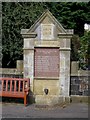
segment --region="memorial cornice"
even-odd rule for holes
[[[34,77],[35,80],[59,80],[59,77]]]
[[[23,50],[34,50],[34,48],[23,48]]]
[[[67,33],[59,33],[57,34],[59,38],[71,38],[73,34]]]
[[[71,51],[71,48],[59,48],[60,51]]]
[[[36,38],[37,34],[35,33],[23,33],[22,36],[24,38]]]

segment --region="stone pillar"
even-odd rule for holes
[[[59,34],[60,48],[60,76],[59,74],[60,78],[59,76],[60,90],[60,97],[65,98],[69,97],[70,82],[70,49],[71,51],[70,44],[70,40],[71,36],[67,34],[65,35],[66,34],[62,35],[64,34]]]
[[[30,50],[26,49],[28,50],[24,49],[24,78],[30,78],[30,85],[32,92],[33,90],[33,78],[34,74],[33,76],[34,72],[33,70],[34,68],[34,49],[28,49]]]
[[[17,71],[22,72],[23,72],[23,60],[17,60],[16,65]]]
[[[77,61],[72,61],[71,64],[71,75],[75,75],[75,77],[78,73],[79,66],[79,62]]]
[[[69,92],[70,82],[70,51],[64,50],[64,52],[61,48],[60,51],[60,62],[61,60],[60,65],[60,81],[61,91],[60,95],[61,93],[61,95],[66,97],[69,96]]]
[[[33,81],[34,77],[33,79],[34,75],[34,39],[36,36],[36,34],[26,34],[24,35],[23,33],[24,41],[24,49],[23,47],[24,52],[23,56],[24,66],[24,70],[22,71],[24,71],[23,75],[24,73],[24,78],[30,78],[30,89],[33,93]]]
[[[60,86],[61,90],[60,94],[61,96],[68,97],[69,95],[70,81],[70,50],[64,50],[60,49]]]

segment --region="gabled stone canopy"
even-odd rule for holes
[[[31,29],[23,29],[22,28],[21,33],[24,38],[30,37],[28,38],[32,37],[30,38],[38,36],[37,37],[37,39],[41,39],[41,35],[42,33],[41,32],[43,28],[44,26],[45,28],[43,29],[47,29],[46,28],[51,30],[53,32],[52,35],[54,32],[54,36],[53,39],[56,39],[58,35],[59,36],[62,36],[69,35],[73,34],[73,30],[71,29],[64,29],[64,28],[52,14],[48,9],[37,19],[37,21],[29,28]]]
[[[64,33],[62,32],[66,33],[66,31],[63,27],[52,14],[48,9],[40,16],[40,17],[30,28],[27,33],[32,32],[34,32],[37,27],[41,24],[44,23],[42,24],[47,24],[45,23],[50,24],[55,24],[58,28],[60,31],[60,32]]]

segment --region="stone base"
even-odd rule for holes
[[[50,96],[46,95],[36,95],[35,99],[35,103],[38,105],[53,105],[65,103],[70,103],[70,97],[63,97],[55,95],[48,95]]]
[[[70,97],[68,96],[69,97],[59,96],[59,101],[58,102],[59,104],[66,103],[70,103]]]
[[[81,96],[77,95],[74,95],[70,96],[70,102],[75,103],[84,103],[82,102],[87,103],[88,103],[90,98],[89,96]]]

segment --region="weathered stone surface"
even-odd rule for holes
[[[16,61],[17,65],[16,64],[17,71],[22,72],[23,70],[23,60],[17,60],[17,63]]]
[[[73,95],[70,97],[70,101],[74,103],[82,102],[80,103],[84,102],[88,103],[90,101],[88,101],[90,98],[90,97],[86,96],[81,96],[75,95],[77,96]]]
[[[33,90],[33,78],[34,70],[33,72],[34,67],[33,69],[34,65],[33,67],[34,63],[34,50],[24,50],[24,77],[26,78],[30,78],[30,84],[32,92]]]
[[[88,82],[89,78],[86,76],[71,76],[71,82],[70,80],[71,85],[70,83],[70,89],[71,95],[78,95],[89,96],[89,88],[88,90],[89,80]]]
[[[71,64],[71,74],[73,75],[77,75],[78,74],[79,64],[77,61],[73,61]]]
[[[58,40],[54,40],[50,41],[51,40],[46,40],[40,41],[36,40],[34,44],[36,48],[37,47],[60,47],[60,42]]]
[[[51,80],[53,79],[49,80],[51,79],[48,80],[48,77],[45,81],[44,79],[38,80],[34,79],[34,93],[37,95],[45,95],[44,89],[47,88],[48,90],[48,95],[59,95],[59,80]]]
[[[49,104],[53,103],[53,104],[58,102],[61,96],[63,101],[65,98],[65,97],[69,97],[70,76],[70,41],[71,43],[70,39],[73,33],[73,31],[71,30],[65,30],[63,27],[50,12],[50,11],[47,10],[47,11],[43,13],[41,17],[29,28],[31,29],[22,30],[22,32],[21,33],[24,38],[24,73],[24,77],[29,77],[31,82],[30,81],[31,86],[31,90],[34,95],[35,95],[36,103],[41,103],[41,104],[45,102],[45,103]],[[41,79],[33,78],[36,77],[35,74],[34,70],[35,68],[34,56],[35,54],[34,50],[37,50],[34,48],[38,48],[42,50],[43,47],[52,49],[57,48],[59,49],[59,56],[58,54],[59,59],[58,66],[59,74],[58,79],[52,79],[52,77],[48,79],[48,76],[46,79],[45,76]],[[47,88],[48,88],[49,92],[48,91],[48,95],[45,95],[44,89]],[[36,35],[38,36],[35,36]],[[64,96],[64,99],[63,98]]]
[[[50,96],[44,95],[37,95],[35,100],[36,102],[36,104],[41,105],[51,105],[58,104],[59,98],[59,96],[55,95],[48,95]]]
[[[24,38],[24,48],[22,49],[30,49],[34,48],[34,39],[30,38]]]
[[[60,83],[61,93],[60,94],[64,96],[69,96],[69,91],[70,77],[70,51],[60,51]]]

